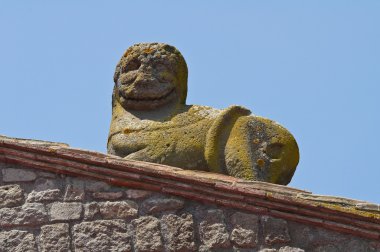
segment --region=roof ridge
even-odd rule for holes
[[[255,181],[248,181],[220,174],[187,170],[175,167],[139,161],[128,160],[115,156],[87,150],[72,148],[65,144],[43,141],[12,138],[0,135],[0,161],[8,163],[14,163],[28,167],[59,173],[90,178],[104,181],[116,185],[151,190],[179,196],[194,200],[240,209],[246,211],[269,215],[308,224],[372,239],[380,239],[380,205],[361,201],[332,196],[315,195],[310,192],[285,186]]]

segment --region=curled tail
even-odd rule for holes
[[[205,158],[209,168],[211,172],[220,173],[227,173],[226,169],[225,156],[224,151],[231,131],[234,126],[236,121],[242,116],[246,116],[251,114],[251,111],[243,107],[239,106],[231,106],[223,111],[215,120],[212,124],[206,135],[205,154]]]

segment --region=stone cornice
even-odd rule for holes
[[[7,163],[12,163],[52,172],[101,180],[114,185],[160,192],[183,197],[188,199],[239,209],[243,211],[272,216],[353,235],[375,240],[380,240],[380,205],[337,197],[314,195],[309,192],[285,186],[261,182],[251,182],[224,175],[188,170],[162,165],[137,161],[127,160],[114,156],[86,150],[71,148],[67,144],[32,140],[10,138],[0,135],[0,162]]]

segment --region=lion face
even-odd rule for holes
[[[134,110],[150,110],[161,107],[172,102],[184,102],[186,95],[187,87],[187,69],[185,61],[178,51],[173,47],[163,44],[152,43],[148,44],[138,44],[129,48],[120,61],[117,67],[115,75],[115,96],[124,108]]]

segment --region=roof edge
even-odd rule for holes
[[[71,148],[66,144],[35,140],[11,138],[0,135],[0,162],[16,164],[52,172],[101,180],[114,185],[155,191],[213,204],[229,207],[259,214],[269,215],[306,224],[366,238],[380,240],[380,205],[366,202],[338,197],[317,195],[298,189],[264,182],[248,181],[220,174],[188,170],[157,164],[123,159],[118,157],[97,152]]]

